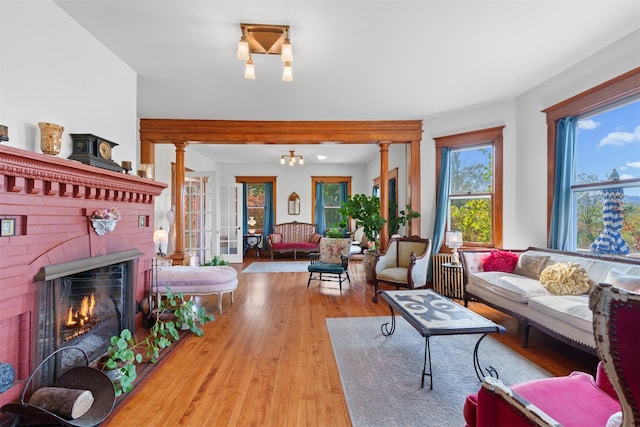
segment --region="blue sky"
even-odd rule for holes
[[[615,168],[622,179],[640,178],[640,100],[637,99],[633,102],[624,104],[614,109],[606,111],[581,119],[578,125],[578,142],[576,154],[577,162],[577,173],[597,174],[598,180],[605,180]],[[640,196],[640,189],[625,189],[625,194]]]

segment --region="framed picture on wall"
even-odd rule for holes
[[[7,236],[14,236],[16,233],[16,219],[14,218],[6,218],[0,220],[0,236],[4,237]]]

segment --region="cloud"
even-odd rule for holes
[[[640,161],[636,162],[628,162],[626,163],[626,167],[635,168],[640,168]]]
[[[640,126],[637,126],[633,133],[629,132],[611,132],[599,142],[598,147],[609,146],[623,146],[627,144],[636,142],[640,142]]]
[[[579,120],[577,124],[579,128],[586,130],[591,130],[595,129],[600,126],[600,123],[595,121],[591,119],[585,119],[583,120]]]
[[[620,177],[621,180],[631,179],[635,179],[636,177],[636,176],[629,174],[621,174]]]

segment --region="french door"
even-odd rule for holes
[[[242,263],[243,259],[242,208],[242,184],[228,184],[219,186],[219,219],[218,224],[220,256],[231,263]]]

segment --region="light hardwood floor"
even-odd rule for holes
[[[388,316],[388,307],[383,302],[372,304],[373,287],[365,282],[361,264],[351,263],[352,286],[344,285],[343,294],[338,293],[337,283],[315,282],[307,289],[307,273],[260,273],[240,274],[233,305],[225,295],[222,314],[215,313],[215,321],[204,325],[205,335],[201,337],[190,336],[177,346],[116,408],[104,425],[117,426],[350,426],[350,421],[325,321],[329,317]],[[564,375],[574,370],[593,372],[598,359],[568,347],[532,329],[529,349],[520,348],[521,334],[514,320],[480,304],[475,304],[470,308],[505,326],[509,332],[502,335],[492,335],[555,375]],[[217,305],[216,296],[200,298],[200,302],[212,311]],[[245,259],[245,266],[256,260]],[[236,265],[240,272],[243,266]]]

